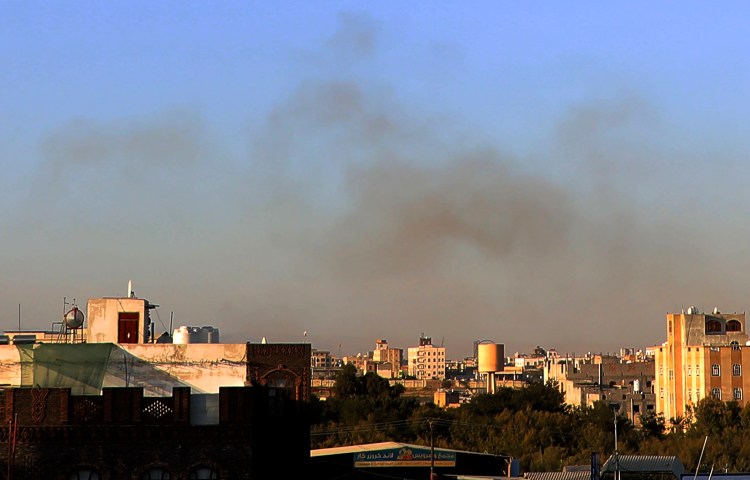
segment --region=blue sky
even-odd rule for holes
[[[622,341],[638,346],[662,342],[662,313],[690,303],[744,310],[746,299],[747,176],[749,8],[745,3],[433,2],[413,5],[400,2],[12,2],[0,6],[0,222],[0,270],[0,321],[12,326],[20,302],[29,326],[44,327],[56,320],[63,296],[85,298],[118,293],[132,277],[140,291],[187,324],[216,324],[231,338],[293,340],[304,330],[322,348],[339,345],[362,351],[381,336],[405,347],[423,330],[465,354],[474,338],[493,338],[518,351],[540,343],[561,349],[616,349]],[[605,315],[617,335],[590,346],[580,334],[596,327]],[[565,333],[531,334],[518,331],[527,318],[544,318],[541,331],[554,332],[565,321]]]

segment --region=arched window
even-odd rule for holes
[[[731,345],[732,350],[740,350],[740,345],[738,341],[734,340],[735,341],[730,342],[730,347]]]
[[[191,470],[189,478],[192,480],[219,480],[219,476],[218,472],[213,469],[209,467],[198,467]]]
[[[739,332],[742,330],[740,321],[735,320],[730,320],[726,322],[726,331],[729,332]]]
[[[270,413],[273,415],[283,415],[289,407],[292,401],[297,400],[296,383],[296,377],[291,371],[285,370],[277,370],[268,374],[265,379],[268,394]]]
[[[71,473],[68,480],[100,480],[100,475],[94,470],[87,468],[79,468]]]
[[[720,322],[716,320],[707,320],[705,324],[705,332],[708,333],[721,333],[722,331],[722,326]]]
[[[157,467],[151,468],[143,472],[140,477],[140,480],[170,480],[171,478],[170,473],[166,470],[162,468]]]

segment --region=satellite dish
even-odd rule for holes
[[[84,313],[77,308],[78,307],[74,307],[65,314],[64,319],[66,325],[68,329],[77,329],[81,328],[84,322]]]

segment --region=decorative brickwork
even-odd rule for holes
[[[34,480],[68,480],[76,468],[95,470],[101,480],[137,480],[150,468],[158,468],[169,473],[173,480],[188,480],[192,468],[209,468],[218,473],[220,479],[256,479],[276,475],[280,478],[293,478],[306,463],[309,456],[309,430],[304,423],[295,430],[288,427],[299,423],[299,417],[270,419],[267,414],[268,401],[262,388],[234,387],[220,389],[220,425],[190,425],[190,389],[176,387],[172,397],[144,397],[142,388],[105,389],[102,396],[73,396],[68,389],[7,389],[4,394],[5,417],[17,419],[16,452],[12,467],[15,478]],[[6,472],[8,461],[8,426],[0,429],[0,472]]]

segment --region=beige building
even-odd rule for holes
[[[267,362],[283,374],[287,353],[304,356],[307,369],[299,381],[302,386],[309,385],[310,344],[271,344],[265,345],[246,343],[158,343],[154,337],[149,311],[156,306],[131,294],[125,297],[97,298],[89,300],[85,321],[65,323],[63,330],[50,332],[5,332],[0,343],[0,384],[13,387],[70,387],[73,394],[101,394],[103,387],[142,387],[146,396],[168,396],[174,387],[190,387],[195,394],[218,394],[220,387],[248,385],[249,377],[267,367],[264,363],[250,357],[250,351],[269,352]]]
[[[387,364],[388,368],[388,373],[379,365],[377,368],[378,374],[387,378],[397,378],[399,375],[401,363],[403,355],[403,349],[389,347],[387,340],[383,339],[378,339],[372,355],[373,362],[380,364]]]
[[[431,337],[420,337],[420,344],[416,347],[409,347],[407,355],[408,365],[408,374],[419,379],[445,379],[445,374],[446,366],[445,347],[432,345]]]
[[[720,313],[716,308],[711,314],[699,312],[694,306],[685,312],[666,315],[667,341],[660,346],[654,347],[656,375],[655,382],[656,410],[667,419],[687,416],[687,406],[695,405],[700,399],[710,396],[724,400],[736,400],[741,406],[747,402],[745,396],[750,390],[750,375],[744,375],[744,370],[750,367],[750,351],[744,313]]]

